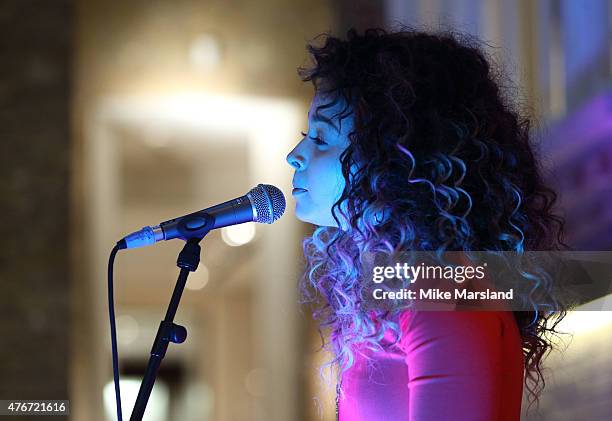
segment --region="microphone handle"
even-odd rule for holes
[[[254,207],[247,194],[244,196],[225,202],[203,210],[206,213],[215,217],[215,221],[211,229],[215,229],[238,224],[255,221],[256,217]]]
[[[185,240],[196,237],[202,237],[212,229],[249,222],[256,220],[257,215],[248,194],[247,195],[186,215],[163,222],[153,227],[148,226],[125,237],[117,243],[121,249],[140,247],[153,244],[160,241],[180,238]]]
[[[246,195],[238,198],[230,200],[206,209],[161,223],[160,226],[164,236],[164,240],[168,240],[178,238],[186,239],[195,237],[210,230],[252,221],[255,219],[252,203]]]

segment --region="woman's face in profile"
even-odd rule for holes
[[[353,118],[352,114],[341,119],[337,115],[344,109],[344,104],[341,100],[329,107],[316,110],[319,106],[328,103],[330,99],[324,98],[317,94],[312,101],[308,115],[308,132],[302,133],[303,138],[287,156],[287,161],[295,170],[293,178],[293,196],[296,201],[296,216],[302,221],[321,226],[337,226],[331,211],[333,205],[340,197],[345,185],[341,169],[340,156],[349,144],[348,135],[353,129]]]

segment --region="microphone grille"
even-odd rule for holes
[[[257,216],[254,222],[271,224],[281,217],[285,211],[286,203],[285,198],[280,189],[272,185],[263,184],[259,184],[249,192],[252,204],[255,208]]]

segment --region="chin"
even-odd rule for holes
[[[310,203],[304,203],[296,202],[296,207],[295,212],[297,219],[304,222],[319,226],[338,227],[330,212],[327,214],[319,212],[320,208],[317,206],[310,206],[309,207]]]
[[[308,223],[315,225],[320,225],[320,218],[317,218],[316,215],[304,206],[302,206],[298,203],[296,206],[295,214],[297,219],[303,222]]]
[[[312,224],[317,225],[316,218],[313,218],[312,215],[311,215],[306,212],[300,210],[299,205],[296,209],[296,218],[303,222]]]

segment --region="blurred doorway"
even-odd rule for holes
[[[291,170],[284,158],[297,139],[305,111],[293,101],[284,99],[220,96],[193,93],[161,96],[105,98],[86,118],[83,158],[85,199],[84,215],[87,276],[74,294],[78,334],[73,347],[72,418],[103,421],[103,389],[112,379],[106,293],[106,258],[116,239],[137,229],[243,195],[258,183],[274,184],[286,193],[291,191]],[[231,233],[211,232],[203,242],[202,265],[190,278],[175,321],[188,329],[188,340],[182,345],[171,345],[162,366],[173,367],[166,379],[160,379],[168,395],[167,419],[200,420],[276,420],[297,419],[300,323],[295,287],[298,261],[300,228],[289,202],[284,217],[271,226],[244,224]],[[115,268],[115,290],[121,363],[125,373],[131,375],[146,363],[157,326],[163,316],[179,271],[174,265],[182,243],[178,241],[120,253]]]

